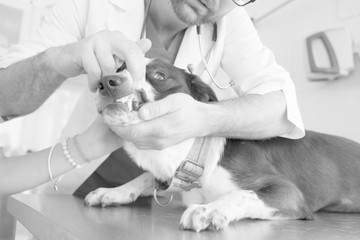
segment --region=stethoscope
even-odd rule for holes
[[[213,29],[212,44],[210,54],[207,60],[205,58],[203,53],[203,49],[201,41],[201,27],[200,25],[196,26],[197,37],[198,39],[198,44],[202,62],[204,65],[205,70],[209,76],[211,80],[215,85],[218,88],[223,90],[233,86],[235,85],[235,83],[232,79],[226,86],[221,86],[215,79],[208,66],[208,64],[213,54],[214,50],[214,44],[216,43],[217,39],[217,25],[215,22],[213,25]],[[140,38],[144,38],[145,36],[146,24],[149,16],[149,12],[152,1],[153,0],[148,0],[150,1],[145,1],[145,15],[143,24],[141,32]]]
[[[213,30],[212,43],[210,55],[209,54],[208,60],[206,60],[203,54],[203,50],[201,42],[201,26],[196,26],[196,30],[197,34],[199,48],[202,61],[204,65],[205,70],[216,87],[223,90],[233,86],[234,84],[235,86],[235,82],[231,80],[230,81],[227,85],[223,86],[222,86],[219,84],[217,82],[209,69],[208,64],[213,54],[214,50],[214,44],[216,43],[217,37],[217,25],[215,22],[213,25]]]

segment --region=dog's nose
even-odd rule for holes
[[[115,100],[119,99],[123,97],[127,96],[133,92],[133,89],[128,79],[124,77],[116,75],[109,75],[102,78],[101,78],[98,86],[99,92],[99,93],[103,95],[107,95],[111,97]]]

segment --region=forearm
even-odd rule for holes
[[[44,183],[50,181],[48,166],[48,159],[50,148],[41,151],[21,156],[2,159],[0,162],[0,195],[9,195],[30,189]],[[115,150],[120,146],[116,145],[97,144],[96,150],[92,149],[91,153],[83,148],[90,143],[82,141],[81,135],[77,136],[78,144],[81,150],[74,144],[74,138],[69,138],[67,146],[71,156],[77,163],[84,164]],[[50,167],[52,175],[54,179],[59,176],[75,168],[66,158],[62,148],[61,144],[57,144],[54,148],[50,161]]]
[[[287,119],[286,102],[284,94],[280,91],[262,95],[249,95],[239,98],[208,105],[206,111],[205,131],[207,135],[228,137],[246,139],[263,139],[277,136],[291,132],[295,126]]]
[[[50,149],[46,149],[41,151],[16,157],[7,158],[1,161],[0,180],[0,195],[9,195],[29,189],[42,184],[50,180],[47,165],[47,160]],[[51,170],[54,178],[55,178],[68,171],[74,168],[72,165],[68,163],[62,152],[61,146],[59,144],[54,148],[51,160]],[[79,159],[75,160],[79,162]]]
[[[50,63],[52,62],[49,57],[49,51],[53,51],[53,48],[28,59],[19,62],[0,70],[0,115],[4,116],[13,117],[24,115],[32,112],[38,108],[61,84],[66,78],[57,72],[52,68]]]

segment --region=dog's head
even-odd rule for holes
[[[153,59],[146,65],[146,81],[140,84],[135,85],[129,72],[127,71],[125,63],[119,68],[116,75],[111,75],[103,77],[100,81],[98,89],[98,102],[97,104],[98,112],[102,114],[106,123],[113,125],[126,125],[139,122],[137,111],[143,103],[150,101],[155,101],[163,98],[171,94],[178,93],[183,93],[191,95],[195,100],[203,102],[210,102],[217,101],[216,95],[208,85],[204,83],[196,76],[174,66],[160,59]]]

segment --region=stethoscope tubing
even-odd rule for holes
[[[202,61],[204,65],[205,70],[216,87],[222,90],[224,90],[234,85],[234,83],[235,82],[231,81],[227,84],[228,85],[222,86],[215,80],[215,78],[209,69],[208,64],[213,54],[214,50],[214,45],[217,39],[217,26],[218,25],[214,24],[214,32],[212,40],[213,40],[213,45],[212,43],[210,55],[207,62],[206,60],[203,53],[203,50],[201,42],[201,28],[200,26],[196,26],[197,36],[199,48],[200,53]]]

